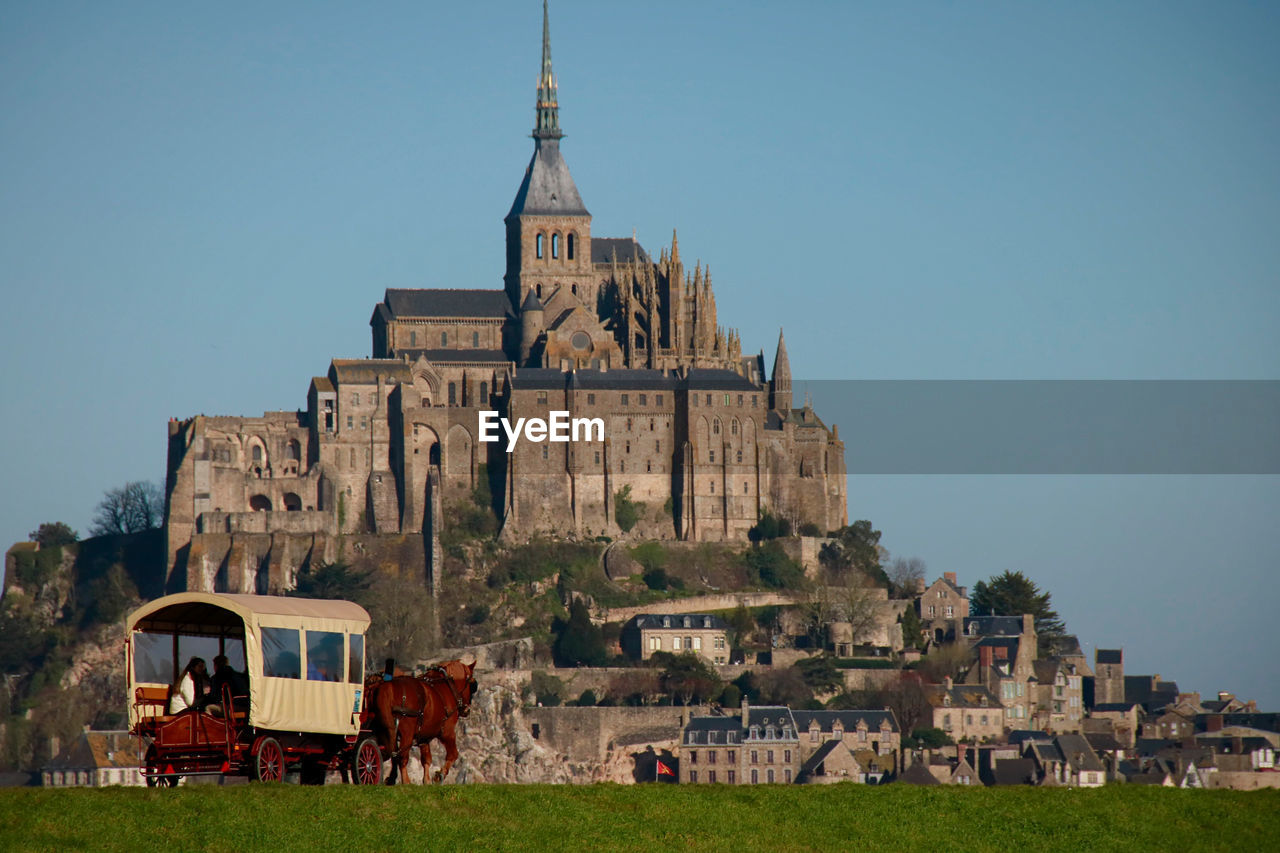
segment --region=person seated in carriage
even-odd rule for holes
[[[177,683],[172,687],[168,710],[170,714],[177,714],[189,708],[198,708],[203,704],[210,689],[210,681],[207,673],[205,661],[199,657],[192,657],[189,661]]]
[[[215,716],[223,717],[223,685],[229,685],[235,710],[247,710],[249,687],[247,677],[233,668],[224,654],[213,657],[214,671],[211,681],[211,688],[201,709]]]

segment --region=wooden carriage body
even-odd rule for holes
[[[186,775],[245,775],[262,781],[278,781],[296,769],[304,782],[320,783],[330,770],[340,770],[352,781],[367,784],[380,782],[382,756],[368,728],[369,716],[363,707],[365,635],[370,620],[364,609],[350,602],[267,596],[180,592],[149,603],[132,612],[127,621],[126,666],[131,702],[128,709],[130,729],[138,737],[141,765],[148,784],[172,785]],[[170,693],[188,660],[195,655],[208,660],[224,654],[248,684],[248,695],[236,696],[226,683],[222,695],[208,698],[211,707],[191,708],[170,715]]]

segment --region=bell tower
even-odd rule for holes
[[[561,132],[558,113],[557,84],[552,68],[548,7],[544,0],[542,62],[538,78],[535,127],[532,133],[535,149],[512,207],[505,219],[507,252],[505,288],[514,310],[519,310],[530,291],[544,304],[557,289],[567,289],[594,312],[598,282],[592,272],[590,227],[591,220],[560,151]]]

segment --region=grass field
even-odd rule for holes
[[[1280,792],[1191,791],[1115,786],[1095,790],[918,788],[896,785],[880,789],[849,785],[800,787],[690,786],[470,786],[375,788],[256,785],[227,787],[201,786],[171,790],[123,789],[0,789],[0,850],[217,850],[495,850],[504,849],[591,850],[933,850],[1280,850]]]

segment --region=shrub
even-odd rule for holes
[[[532,673],[529,689],[538,703],[547,707],[552,707],[560,705],[563,699],[564,684],[560,679],[543,671],[536,671]]]
[[[779,589],[797,589],[804,585],[804,572],[799,564],[786,555],[779,543],[771,541],[749,550],[746,555],[745,560],[752,581],[765,587]]]
[[[801,536],[812,537],[818,537],[822,536],[822,530],[817,524],[810,522],[806,522],[800,526],[799,533]]]
[[[575,704],[580,707],[592,707],[597,705],[597,698],[595,692],[591,689],[586,689],[581,694]]]
[[[627,485],[614,494],[614,505],[615,521],[621,530],[628,532],[633,528],[640,518],[640,504],[631,499],[631,487]]]
[[[748,538],[755,543],[791,536],[792,531],[791,521],[774,516],[766,508],[761,514],[757,523],[748,532]]]

